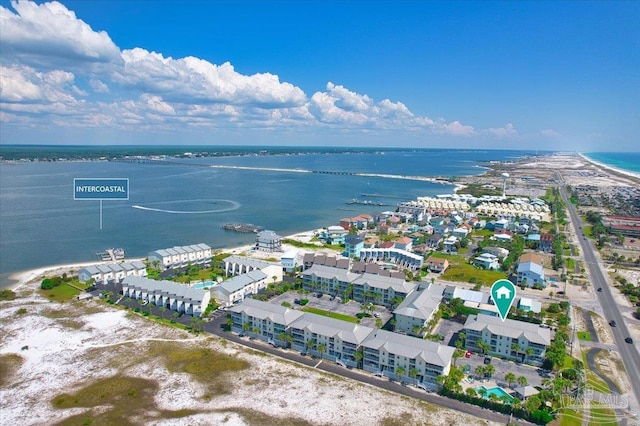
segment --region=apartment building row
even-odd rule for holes
[[[290,346],[296,350],[341,363],[346,366],[363,369],[370,372],[383,374],[396,379],[400,379],[409,377],[423,383],[434,383],[437,376],[448,374],[455,349],[429,341],[304,312],[252,299],[245,299],[242,303],[229,309],[233,321],[232,330],[238,333],[246,333],[282,347]]]
[[[283,267],[281,264],[259,260],[242,256],[233,255],[224,259],[224,268],[226,276],[231,276],[233,277],[211,288],[211,296],[221,305],[227,307],[244,300],[248,295],[257,294],[259,291],[267,288],[269,284],[273,284],[283,280]]]
[[[131,262],[123,262],[104,264],[93,265],[80,269],[78,276],[80,282],[85,283],[93,279],[96,284],[120,283],[126,276],[137,276],[146,277],[147,275],[146,265],[140,261],[133,261]]]
[[[211,296],[209,291],[192,287],[171,281],[159,281],[137,276],[128,276],[122,281],[123,291],[123,295],[130,298],[137,299],[178,312],[194,316],[202,316],[208,306]]]
[[[395,247],[389,248],[362,248],[359,253],[359,260],[367,262],[390,262],[407,269],[413,270],[413,271],[421,269],[424,263],[424,257],[420,255]],[[409,241],[412,241],[408,238]]]
[[[360,303],[370,302],[390,308],[398,300],[404,299],[409,293],[415,289],[416,284],[407,282],[402,278],[378,275],[367,273],[355,273],[348,270],[320,265],[314,265],[302,274],[302,285],[305,290],[344,297],[345,295]]]
[[[480,341],[489,348],[486,353],[506,358],[541,366],[544,360],[546,349],[551,343],[551,330],[536,324],[508,319],[504,321],[499,317],[482,314],[478,315],[470,315],[465,323],[463,330],[466,334],[465,345],[468,350],[481,351]]]
[[[204,243],[186,246],[177,246],[170,248],[162,249],[150,252],[148,256],[149,266],[162,270],[183,268],[191,265],[199,265],[206,266],[210,265],[212,253],[211,248]]]

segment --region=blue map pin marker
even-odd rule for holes
[[[515,299],[516,293],[516,288],[511,281],[504,279],[500,279],[493,284],[491,290],[492,299],[497,308],[502,321],[506,319],[509,311]]]

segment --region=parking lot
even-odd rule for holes
[[[463,329],[463,324],[456,322],[451,320],[441,319],[434,329],[432,334],[438,334],[442,335],[445,339],[440,343],[450,346],[454,346],[456,341],[458,337],[458,333]]]
[[[341,299],[337,297],[332,300],[330,296],[325,294],[318,298],[311,293],[303,296],[310,301],[306,306],[355,317],[358,313],[362,312],[361,304],[352,300],[347,303],[342,303]],[[380,318],[383,325],[387,323],[393,315],[388,309],[381,306],[374,306],[373,317],[369,318],[363,318],[359,324],[371,327],[375,327],[376,318]],[[303,307],[295,303],[295,300],[303,297],[298,292],[290,291],[272,299],[270,302],[279,305],[286,301],[295,309],[301,310]]]
[[[527,378],[528,384],[532,386],[540,386],[544,377],[541,374],[542,370],[537,367],[525,364],[519,364],[513,361],[509,361],[494,357],[490,357],[491,361],[495,368],[495,372],[491,377],[500,385],[506,387],[508,384],[504,376],[509,372],[513,373],[517,377],[523,376]],[[484,360],[486,356],[479,354],[473,353],[470,358],[462,357],[457,360],[457,365],[462,366],[470,365],[470,375],[475,375],[475,368],[479,365],[485,365]]]

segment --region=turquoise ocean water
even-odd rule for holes
[[[624,153],[584,153],[585,156],[595,161],[620,169],[640,174],[640,152],[632,153],[634,152],[626,152]]]

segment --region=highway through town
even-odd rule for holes
[[[630,335],[627,326],[608,285],[601,267],[601,263],[596,256],[593,244],[590,240],[582,237],[582,229],[581,220],[574,205],[570,202],[564,188],[564,181],[560,177],[560,194],[567,206],[572,223],[577,233],[584,257],[594,289],[602,288],[602,291],[594,291],[602,307],[607,322],[613,321],[617,322],[617,327],[611,327],[612,334],[615,340],[618,350],[631,383],[633,393],[635,394],[636,404],[640,405],[640,355],[636,346],[637,342],[630,344],[624,341]]]

